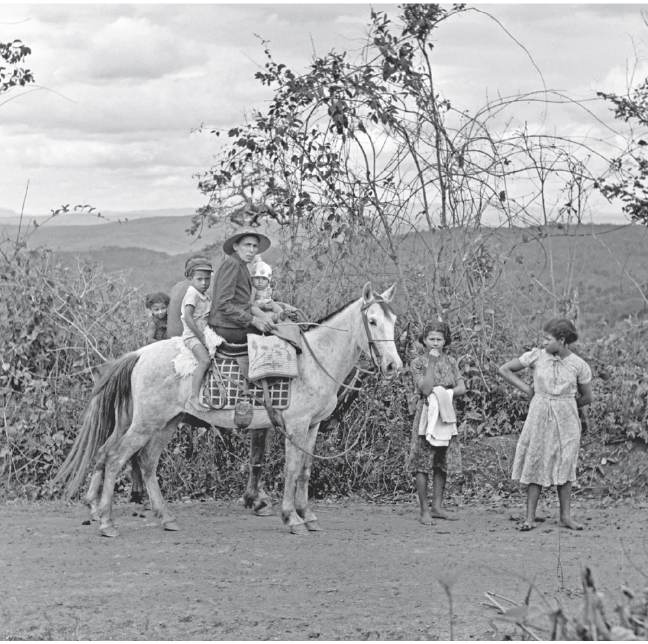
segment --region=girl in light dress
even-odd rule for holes
[[[571,500],[572,484],[576,477],[576,468],[580,443],[581,426],[577,409],[592,402],[590,366],[568,348],[578,337],[575,327],[568,319],[554,318],[545,325],[542,348],[536,348],[501,366],[498,371],[501,377],[527,395],[530,401],[529,412],[517,445],[512,475],[513,479],[528,485],[526,517],[520,528],[524,532],[536,527],[536,508],[542,487],[557,485],[560,510],[560,526],[573,530],[581,530],[583,526],[571,518]],[[533,372],[533,386],[527,384],[515,374],[525,368],[531,368]]]

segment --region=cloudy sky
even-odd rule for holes
[[[320,56],[332,49],[358,51],[370,15],[370,4],[0,4],[0,43],[20,39],[33,50],[26,64],[34,74],[37,86],[0,96],[0,207],[20,212],[28,180],[27,214],[42,214],[65,203],[88,203],[105,212],[169,208],[196,208],[204,203],[193,175],[208,168],[217,146],[215,137],[194,131],[201,126],[227,128],[239,122],[247,109],[262,108],[269,95],[253,76],[265,62],[260,38],[268,40],[275,58],[302,72],[314,50]],[[575,99],[591,98],[597,90],[622,92],[627,87],[630,69],[638,58],[637,78],[648,77],[648,31],[641,14],[648,4],[480,4],[471,4],[499,21],[477,11],[461,15],[438,29],[434,60],[441,90],[456,106],[477,107],[486,97],[542,89],[541,76],[513,38],[525,46],[541,73],[548,88],[566,91]],[[567,133],[610,135],[579,111],[562,108],[553,118]],[[397,5],[373,5],[396,18]],[[596,113],[609,120],[604,106],[592,106]]]

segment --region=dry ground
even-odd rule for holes
[[[497,610],[483,604],[485,590],[521,601],[533,579],[537,588],[535,602],[544,597],[552,607],[559,601],[572,614],[579,608],[581,564],[592,566],[610,612],[623,584],[639,589],[645,580],[624,555],[620,538],[635,564],[648,572],[648,559],[641,548],[648,521],[648,503],[636,501],[608,502],[576,501],[574,515],[586,523],[586,531],[575,533],[557,528],[555,498],[549,495],[540,504],[546,522],[530,533],[519,533],[510,517],[520,517],[524,499],[453,508],[460,520],[419,526],[415,502],[393,505],[374,505],[354,501],[314,504],[325,531],[302,537],[290,536],[278,517],[254,517],[238,503],[214,502],[178,503],[173,506],[183,530],[165,533],[150,516],[133,516],[135,506],[121,501],[114,512],[122,535],[119,539],[100,538],[96,524],[85,526],[86,508],[57,502],[0,505],[0,639],[234,640],[449,639],[448,601],[436,576],[453,581],[454,638],[466,640],[501,639],[506,633],[522,638],[515,626],[496,620]]]

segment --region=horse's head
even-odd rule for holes
[[[402,368],[402,362],[398,354],[394,340],[394,331],[396,316],[391,306],[391,302],[395,291],[395,284],[381,295],[375,294],[372,289],[370,282],[364,286],[362,295],[363,303],[361,309],[363,317],[364,334],[360,343],[361,349],[370,355],[374,363],[385,379],[393,379],[399,374]]]

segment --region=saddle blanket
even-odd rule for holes
[[[246,389],[253,396],[252,403],[255,408],[263,408],[263,387],[247,380],[241,372],[238,363],[235,359],[222,359],[218,358],[213,360],[214,368],[209,370],[205,377],[201,391],[200,402],[216,409],[233,409],[241,396]],[[286,409],[290,402],[290,378],[277,377],[271,378],[267,378],[270,399],[272,406],[276,409]],[[216,368],[221,372],[222,380],[216,372]]]

